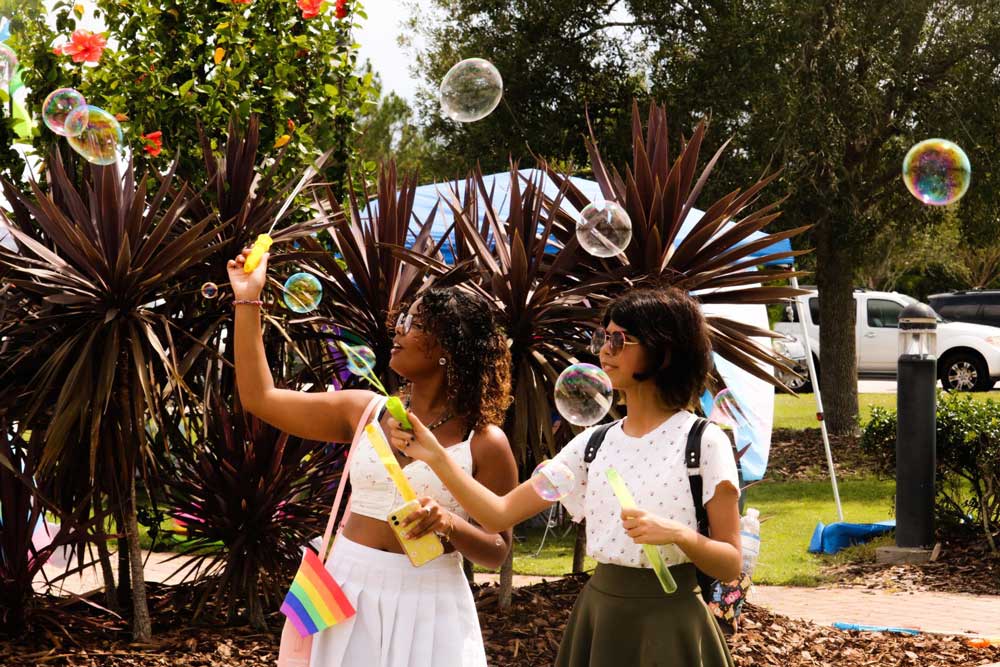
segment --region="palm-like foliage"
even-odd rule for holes
[[[701,121],[688,141],[682,140],[679,153],[672,161],[665,109],[654,104],[650,108],[645,135],[637,105],[633,105],[633,164],[626,168],[624,176],[616,169],[607,170],[593,135],[586,144],[604,199],[621,204],[631,217],[633,237],[625,252],[626,262],[607,261],[604,270],[608,276],[675,286],[694,293],[703,304],[765,304],[791,298],[802,293],[789,287],[764,286],[759,283],[800,274],[758,267],[768,262],[787,259],[788,263],[808,250],[773,253],[764,257],[750,257],[753,253],[806,231],[808,226],[766,235],[763,239],[748,241],[749,236],[764,229],[780,215],[777,202],[760,205],[764,189],[778,174],[766,175],[743,191],[736,190],[703,207],[704,214],[678,243],[678,234],[729,142],[723,144],[695,180],[706,123]],[[714,351],[749,373],[778,386],[784,386],[758,364],[777,366],[790,370],[785,360],[754,341],[753,337],[774,337],[774,333],[721,316],[708,316]],[[565,177],[549,169],[552,178],[566,189],[566,199],[580,210],[591,202]]]
[[[186,445],[172,448],[172,460],[162,466],[168,473],[162,481],[170,514],[184,523],[188,540],[179,557],[193,555],[179,570],[190,577],[204,577],[194,614],[196,618],[205,612],[209,603],[218,603],[230,622],[244,603],[251,623],[259,629],[266,629],[265,612],[277,607],[300,561],[302,545],[322,533],[343,464],[344,445],[324,448],[322,444],[288,436],[246,413],[232,412],[217,398],[205,406],[203,417],[173,424],[173,437]],[[196,426],[199,421],[205,423],[204,436]]]
[[[7,332],[22,344],[4,368],[4,375],[32,368],[31,399],[22,420],[33,424],[44,411],[50,414],[40,465],[43,474],[57,468],[69,476],[86,472],[99,491],[112,499],[116,516],[128,539],[135,614],[135,636],[148,638],[151,631],[146,607],[135,513],[135,471],[147,458],[145,431],[147,419],[162,424],[162,387],[184,388],[169,319],[159,308],[177,276],[212,253],[212,245],[223,227],[211,216],[193,222],[184,216],[190,200],[186,187],[171,195],[172,171],[162,182],[158,190],[148,198],[145,177],[136,185],[131,165],[122,177],[115,166],[89,168],[79,186],[69,177],[57,152],[49,160],[51,191],[47,193],[32,182],[32,196],[21,195],[10,183],[3,183],[7,198],[18,203],[8,223],[21,251],[0,250],[0,260],[26,311],[22,321]]]

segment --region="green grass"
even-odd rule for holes
[[[805,551],[818,520],[828,524],[838,521],[829,480],[797,482],[765,483],[747,489],[747,506],[757,507],[761,512],[762,534],[761,553],[754,580],[760,584],[814,586],[823,582],[823,565],[868,558],[874,548],[871,544],[847,550],[835,556],[815,556]],[[867,478],[842,480],[839,487],[845,520],[854,523],[876,522],[891,519],[895,481]]]
[[[816,586],[824,582],[823,568],[827,565],[859,560],[872,560],[876,546],[887,543],[885,539],[878,542],[845,550],[835,556],[814,556],[805,551],[818,520],[828,524],[838,520],[829,481],[817,481],[765,483],[747,489],[748,505],[760,509],[762,521],[762,551],[754,578],[758,583],[798,586]],[[571,572],[574,531],[563,537],[566,527],[559,527],[549,533],[544,547],[538,556],[533,556],[539,547],[542,529],[517,530],[525,539],[515,544],[514,572],[518,574],[556,576]],[[868,478],[843,480],[839,486],[846,520],[853,522],[874,522],[890,519],[895,485],[893,481]],[[593,569],[595,562],[587,557],[584,569]]]
[[[796,429],[819,428],[816,418],[816,406],[813,394],[802,394],[795,396],[781,393],[775,395],[774,429]],[[896,405],[896,394],[859,394],[859,415],[862,426],[866,423],[869,417],[871,407],[876,406],[895,409]],[[989,398],[1000,401],[1000,390],[989,392],[977,392],[970,394],[975,400],[985,400]]]

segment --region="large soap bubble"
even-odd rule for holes
[[[337,343],[346,357],[348,370],[352,374],[361,377],[368,377],[373,373],[376,365],[376,355],[370,347],[363,345],[350,346],[343,343]]]
[[[289,277],[284,286],[284,292],[283,299],[288,308],[297,313],[306,313],[316,309],[321,301],[323,289],[319,280],[314,275],[304,272],[300,272]]]
[[[118,161],[123,137],[121,127],[115,117],[103,109],[91,105],[87,105],[72,112],[66,119],[66,124],[74,128],[82,124],[85,128],[79,135],[66,137],[72,148],[90,163],[98,165],[111,165]]]
[[[622,207],[613,202],[603,202],[589,204],[581,213],[576,229],[576,236],[582,248],[591,255],[604,258],[616,256],[626,249],[632,237],[632,224],[628,215]]]
[[[0,43],[0,88],[7,89],[14,77],[18,64],[18,60],[14,51],[9,47],[4,44]]]
[[[492,63],[480,58],[471,58],[459,62],[450,69],[444,78],[440,87],[440,100],[443,112],[451,119],[461,122],[474,122],[487,116],[499,105],[503,92],[503,83],[500,73]]]
[[[572,492],[576,484],[575,475],[567,466],[557,461],[547,460],[539,464],[534,470],[530,479],[531,486],[541,498],[550,502],[556,502],[563,499]]]
[[[59,88],[50,93],[43,102],[42,109],[42,119],[46,126],[53,132],[61,136],[79,136],[86,128],[86,124],[89,120],[87,114],[81,111],[87,107],[87,102],[82,94],[71,88]],[[78,111],[82,113],[73,113]]]
[[[592,364],[581,363],[569,366],[561,373],[556,382],[554,395],[556,407],[561,416],[573,425],[588,426],[598,423],[608,412],[612,404],[613,392],[611,380],[603,370]]]
[[[219,292],[219,288],[215,283],[211,282],[205,282],[201,287],[201,294],[203,298],[208,299],[213,299],[217,297]]]
[[[967,155],[956,143],[943,139],[928,139],[917,144],[910,149],[904,158],[902,172],[904,183],[911,194],[924,204],[940,206],[954,203],[966,193],[971,180],[971,166]]]

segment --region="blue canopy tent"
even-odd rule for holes
[[[766,469],[770,444],[774,404],[772,386],[743,371],[716,355],[717,366],[732,393],[754,417],[750,427],[736,429],[735,436],[738,448],[750,446],[742,461],[745,480],[761,480]],[[438,206],[431,229],[431,238],[437,243],[453,228],[454,216],[446,202],[450,192],[464,193],[465,181],[458,181],[454,183],[430,184],[416,188],[413,211],[414,217],[421,222],[427,221],[436,206]],[[707,305],[705,314],[723,316],[765,329],[769,328],[765,305]],[[494,204],[499,204],[498,214],[501,220],[508,216],[510,207],[510,173],[504,172],[484,176],[486,191],[492,191]],[[555,198],[560,188],[543,172],[536,169],[519,170],[523,182],[540,183],[546,195]],[[571,178],[572,183],[591,201],[604,201],[597,182],[580,178]],[[791,244],[787,239],[752,253],[752,257],[764,257],[771,254],[792,252]],[[678,242],[685,237],[704,213],[693,208],[679,231]],[[455,236],[453,231],[442,247],[442,258],[449,263],[453,262],[452,245]],[[561,207],[572,215],[579,213],[568,201],[563,200]],[[750,242],[767,236],[759,232],[750,236],[745,242]],[[787,260],[768,264],[788,264]],[[481,206],[485,203],[479,192]],[[712,397],[707,397],[709,409]]]

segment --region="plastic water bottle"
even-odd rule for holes
[[[760,530],[759,511],[755,508],[748,508],[744,517],[742,517],[740,529],[742,550],[742,571],[748,575],[752,575],[758,560],[760,548]]]

